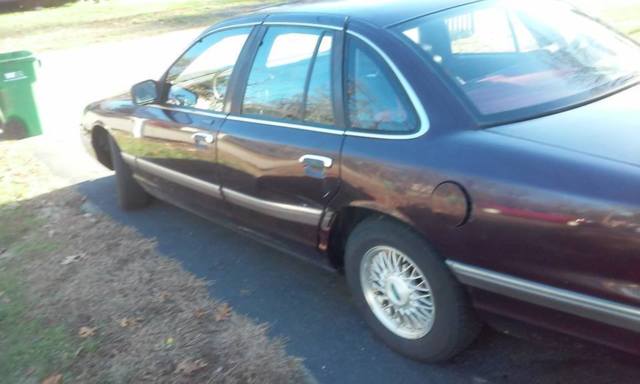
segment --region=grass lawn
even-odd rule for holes
[[[226,17],[258,8],[284,2],[284,0],[112,0],[96,3],[89,1],[78,2],[55,8],[0,14],[0,52],[25,49],[39,52],[49,50],[83,46],[89,44],[153,35],[165,32],[208,26]],[[640,4],[630,0],[613,0],[607,3],[597,0],[573,0],[572,2],[608,22],[622,31],[640,40]]]
[[[87,384],[130,383],[188,384],[195,383],[306,383],[311,381],[299,359],[287,355],[281,340],[272,340],[267,335],[267,328],[233,312],[231,307],[210,297],[207,283],[184,271],[178,263],[156,253],[154,241],[86,207],[85,199],[70,186],[53,175],[48,168],[33,156],[29,140],[18,142],[0,142],[0,384],[79,383]]]
[[[63,325],[46,326],[43,318],[32,313],[27,302],[25,282],[22,278],[20,258],[25,254],[42,249],[55,253],[56,243],[44,240],[35,243],[23,241],[24,237],[34,228],[42,226],[42,221],[29,211],[20,206],[21,202],[56,187],[56,182],[53,178],[42,177],[42,183],[26,183],[27,175],[32,174],[46,175],[44,167],[23,153],[9,149],[6,144],[2,144],[0,155],[0,218],[0,286],[0,377],[8,383],[23,383],[38,382],[52,373],[66,371],[75,351],[83,347],[84,340],[75,340]]]
[[[164,32],[209,26],[222,18],[241,12],[247,12],[253,9],[278,3],[277,0],[113,0],[95,3],[91,1],[72,3],[59,7],[20,12],[0,14],[0,52],[21,49],[39,51],[80,46],[94,43],[153,35]]]

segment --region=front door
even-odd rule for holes
[[[340,179],[340,151],[343,140],[343,124],[335,111],[340,103],[333,80],[341,76],[342,33],[340,28],[326,29],[296,26],[269,25],[261,27],[262,42],[238,82],[241,86],[235,88],[231,112],[221,129],[218,141],[218,157],[224,197],[234,217],[241,225],[268,235],[311,247],[317,247],[318,226],[328,203],[338,190]]]
[[[207,35],[198,41],[181,57],[174,63],[165,76],[166,96],[161,104],[139,107],[133,120],[131,134],[118,141],[123,151],[136,157],[136,176],[157,194],[190,209],[206,215],[216,214],[223,208],[219,177],[216,167],[216,140],[218,132],[226,116],[224,110],[228,83],[243,48],[252,30],[246,27],[225,30]]]

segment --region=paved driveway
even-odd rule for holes
[[[640,367],[637,359],[603,348],[579,344],[569,340],[561,340],[549,345],[497,334],[487,329],[473,347],[450,363],[442,365],[425,365],[408,360],[392,352],[373,337],[352,306],[343,277],[292,257],[162,202],[156,202],[147,210],[127,214],[117,208],[114,179],[108,176],[92,181],[79,184],[78,188],[95,205],[118,221],[136,228],[146,236],[156,238],[162,253],[181,262],[189,271],[212,282],[210,290],[212,295],[227,301],[238,311],[258,321],[270,323],[272,335],[287,338],[289,353],[305,358],[305,364],[321,383],[518,383],[560,383],[564,384],[601,383],[637,383],[640,376]]]

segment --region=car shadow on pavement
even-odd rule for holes
[[[389,350],[373,336],[354,308],[343,276],[302,261],[168,204],[157,201],[147,209],[128,213],[118,209],[114,178],[110,176],[77,185],[77,189],[88,198],[91,205],[121,223],[134,227],[144,236],[156,239],[160,253],[177,260],[192,273],[211,282],[210,292],[218,298],[229,302],[234,309],[260,322],[269,323],[272,336],[286,338],[288,352],[303,358],[307,367],[320,383],[532,383],[592,383],[636,383],[640,373],[639,359],[601,347],[560,339],[551,345],[510,337],[487,329],[470,349],[446,364],[430,365],[411,361]]]

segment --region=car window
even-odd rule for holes
[[[252,28],[242,28],[229,30],[211,34],[195,44],[175,63],[169,71],[167,78],[169,89],[167,100],[168,104],[218,112],[222,112],[224,107],[224,101],[230,77],[244,45],[248,38]]]
[[[380,57],[367,46],[355,38],[349,37],[347,43],[347,78],[346,91],[349,125],[351,129],[375,131],[398,132],[404,133],[417,130],[418,122],[415,112],[397,80]]]
[[[640,50],[637,44],[587,16],[566,2],[560,1],[539,0],[535,2],[487,0],[445,10],[403,23],[395,27],[402,37],[413,44],[423,56],[453,87],[469,105],[481,124],[489,126],[530,119],[575,107],[620,91],[640,82]]]
[[[334,125],[334,112],[333,107],[331,79],[332,69],[332,54],[333,36],[330,34],[323,36],[320,43],[309,81],[308,91],[306,96],[305,121],[328,125]]]
[[[505,53],[516,52],[516,44],[506,10],[491,8],[452,17],[445,20],[447,25],[451,41],[451,50],[453,54]]]
[[[332,125],[334,121],[331,86],[331,56],[333,41],[332,32],[309,28],[271,27],[264,36],[263,42],[258,51],[249,76],[242,106],[242,114],[268,117],[285,120],[304,121],[328,125]]]

